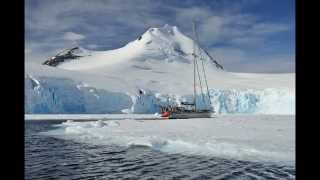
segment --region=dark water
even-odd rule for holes
[[[68,140],[59,139],[39,134],[41,132],[53,129],[53,124],[61,123],[61,121],[25,121],[25,179],[124,179],[295,179],[295,167],[282,165],[230,160],[212,157],[194,156],[188,156],[176,154],[171,155],[159,152],[146,147],[141,147],[137,146],[128,148],[115,146],[99,146],[79,143]]]

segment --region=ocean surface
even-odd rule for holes
[[[41,133],[57,128],[55,125],[63,123],[59,120],[53,121],[25,121],[25,179],[35,180],[36,179],[295,179],[295,167],[288,165],[234,160],[215,157],[175,154],[169,154],[152,149],[146,146],[136,146],[124,147],[113,145],[96,145],[78,142],[45,135]]]

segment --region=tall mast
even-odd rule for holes
[[[206,75],[204,65],[204,60],[202,55],[201,57],[201,50],[199,50],[199,53],[198,51],[201,60],[202,68],[205,84],[206,85],[207,95],[209,100],[210,106],[211,104],[211,103],[209,91]],[[198,38],[195,26],[195,22],[193,22],[194,26],[194,43],[197,42],[198,44]],[[202,90],[201,79],[199,74],[199,79],[200,83],[201,91],[204,103],[206,103],[204,98],[204,94]],[[198,64],[195,58],[195,63],[197,68],[198,68]],[[194,46],[194,53],[195,51],[195,44]],[[195,57],[197,56],[199,55],[195,55]]]
[[[196,112],[196,61],[195,46],[195,39],[196,41],[195,36],[195,23],[193,20],[193,31],[194,35],[193,44],[193,50],[194,64],[193,62],[194,68],[194,72],[193,70],[194,76],[194,83],[193,81],[194,89],[194,108]]]

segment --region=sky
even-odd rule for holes
[[[242,72],[275,73],[288,73],[295,72],[295,0],[289,0],[90,0],[25,0],[25,61],[39,63],[54,55],[62,49],[78,45],[88,49],[97,50],[107,50],[119,48],[143,34],[150,27],[161,27],[167,24],[178,27],[186,35],[192,38],[192,20],[196,21],[200,45],[210,53],[227,71]]]

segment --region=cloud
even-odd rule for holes
[[[277,23],[279,24],[273,23],[258,23],[253,25],[250,31],[250,33],[254,33],[255,35],[259,35],[272,34],[287,31],[289,30],[289,25],[285,24],[283,24]]]
[[[254,57],[259,59],[258,60],[256,59],[251,61],[247,61],[242,64],[239,64],[235,71],[240,72],[244,72],[263,73],[294,73],[295,71],[295,58],[292,56],[285,55],[281,57],[266,57],[261,59],[261,57]]]
[[[175,6],[166,2],[158,3],[154,1],[147,0],[127,1],[118,0],[104,1],[94,1],[90,2],[82,0],[70,0],[66,1],[42,1],[36,6],[30,3],[34,1],[27,1],[29,8],[26,9],[26,29],[34,34],[39,34],[41,36],[58,33],[69,31],[73,32],[76,29],[81,29],[81,34],[86,34],[88,38],[100,36],[99,38],[111,39],[116,35],[119,42],[123,39],[128,40],[134,39],[133,35],[137,35],[150,26],[161,26],[168,23],[176,25],[190,36],[192,35],[191,22],[194,19],[199,22],[198,30],[201,35],[200,38],[206,45],[223,42],[237,45],[246,43],[250,44],[252,39],[255,45],[258,42],[256,37],[243,39],[247,36],[261,36],[274,33],[288,29],[284,24],[267,22],[257,23],[257,18],[253,15],[242,13],[240,10],[243,5],[249,2],[243,0],[236,3],[224,3],[217,1],[213,7],[205,6]],[[193,0],[185,4],[193,4]],[[127,34],[128,30],[132,33]],[[249,1],[251,3],[256,1]],[[261,39],[265,37],[258,37]]]
[[[63,39],[65,40],[74,41],[85,39],[85,36],[84,35],[72,32],[67,32],[63,35]]]
[[[225,32],[224,25],[225,27],[225,22],[223,17],[216,16],[212,16],[210,17],[200,25],[199,30],[200,35],[201,33],[202,40],[206,43],[218,42],[225,38],[224,35],[224,30]]]
[[[233,64],[244,62],[247,58],[246,56],[247,56],[245,52],[240,49],[232,48],[211,48],[210,50],[209,48],[209,53],[220,63],[224,66],[228,67],[232,67]]]
[[[259,23],[254,16],[250,15],[240,14],[236,15],[230,14],[225,14],[223,15],[213,15],[202,21],[199,27],[199,31],[205,44],[217,43],[221,43],[238,46],[246,45],[250,46],[254,45],[255,46],[260,44],[262,45],[271,35],[290,30],[289,25],[281,23],[271,23],[269,22]]]
[[[265,38],[254,36],[242,36],[238,37],[235,37],[229,40],[229,44],[240,47],[240,46],[243,47],[256,47],[254,48],[261,47],[263,45],[264,45]]]
[[[99,47],[98,45],[94,44],[90,44],[86,46],[91,49],[95,49]]]
[[[254,54],[238,48],[213,48],[208,51],[220,64],[222,64],[227,71],[237,72],[268,73],[290,73],[295,72],[295,58],[294,54],[272,54],[268,55]]]

